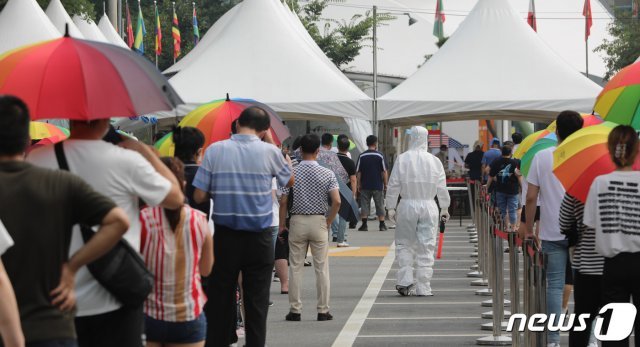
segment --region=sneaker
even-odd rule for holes
[[[338,247],[349,247],[349,244],[346,242],[340,242],[342,243],[338,243],[337,246]]]
[[[337,237],[334,236],[332,239],[332,242],[337,242]]]
[[[273,280],[273,282],[280,282],[280,279],[278,277],[274,277]]]
[[[289,312],[285,317],[286,320],[289,321],[301,321],[301,315],[302,314],[298,313]]]
[[[273,307],[274,306],[274,302],[270,300],[269,303],[269,307]]]
[[[310,261],[305,261],[304,264],[305,267],[309,267],[313,265],[312,264]]]
[[[349,225],[349,229],[355,229],[357,227],[357,223],[350,223]]]
[[[383,221],[381,224],[380,222],[379,230],[382,231],[387,231],[388,229],[385,223]]]
[[[357,230],[360,231],[368,231],[368,227],[367,224],[362,224],[362,226]]]
[[[333,320],[333,316],[328,312],[326,313],[318,313],[317,318],[318,321],[326,321]]]
[[[412,284],[408,286],[402,286],[396,285],[396,289],[401,296],[414,296],[415,294],[415,286],[416,285]]]

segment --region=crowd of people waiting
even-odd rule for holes
[[[229,346],[238,340],[236,325],[241,314],[248,346],[265,346],[266,322],[274,266],[281,283],[281,294],[288,294],[291,307],[287,320],[300,320],[300,273],[310,247],[318,284],[317,321],[332,320],[329,310],[328,247],[332,237],[339,247],[347,247],[347,224],[354,229],[357,219],[337,215],[341,204],[339,183],[348,187],[352,198],[373,196],[383,231],[385,209],[379,196],[386,186],[387,170],[382,154],[376,151],[377,139],[372,135],[366,140],[374,160],[351,160],[349,139],[342,134],[333,149],[333,135],[306,135],[295,140],[291,157],[275,145],[270,133],[269,114],[257,107],[246,108],[233,125],[231,139],[203,148],[206,140],[200,129],[174,128],[175,157],[160,157],[152,147],[115,133],[108,120],[70,121],[70,138],[55,145],[30,148],[29,111],[22,101],[9,95],[0,97],[0,262],[0,346],[205,346]],[[124,255],[123,263],[141,274],[122,289],[113,284],[113,268],[96,265],[100,259]],[[144,271],[136,268],[136,262],[143,262]],[[243,308],[238,310],[239,296]]]
[[[597,177],[592,184],[585,204],[567,192],[553,172],[555,146],[539,151],[533,158],[526,179],[520,171],[521,161],[512,157],[523,137],[517,132],[501,146],[499,139],[493,140],[487,153],[482,151],[482,144],[477,142],[465,161],[469,172],[470,179],[485,184],[494,205],[500,212],[507,230],[518,231],[521,238],[534,238],[542,250],[545,261],[546,285],[546,313],[552,315],[554,325],[565,319],[572,290],[575,315],[588,314],[586,331],[570,330],[569,347],[597,347],[594,323],[602,307],[609,303],[633,303],[637,308],[640,304],[640,282],[634,267],[640,264],[640,174],[632,168],[638,154],[638,134],[632,127],[620,125],[613,129],[608,138],[608,151],[617,170],[609,174]],[[583,119],[577,112],[563,111],[556,119],[558,145],[583,126]],[[548,330],[547,335],[547,347],[560,347],[560,332]],[[602,346],[629,346],[629,337],[621,341],[602,341]],[[633,329],[640,332],[640,321],[636,318]],[[609,321],[611,313],[606,312],[604,319]],[[640,347],[640,339],[635,338],[635,345]],[[575,319],[571,324],[580,325],[579,319]]]

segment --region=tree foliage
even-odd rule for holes
[[[87,16],[92,19],[95,19],[95,9],[94,2],[98,4],[97,0],[60,0],[68,13],[72,17],[77,14],[83,16]],[[37,0],[37,1],[43,9],[46,9],[50,1],[51,0]],[[4,8],[4,6],[8,0],[0,0],[0,8]],[[102,9],[102,3],[100,0],[100,9]]]
[[[363,14],[354,15],[350,20],[340,20],[323,18],[322,14],[328,5],[328,0],[314,0],[303,6],[296,1],[285,1],[289,4],[293,6],[293,10],[297,13],[308,32],[321,49],[334,64],[339,68],[343,68],[357,57],[363,47],[368,46],[373,42],[372,31],[374,24],[374,19],[371,11],[367,11]],[[381,26],[395,17],[387,13],[377,13],[377,25]]]
[[[604,77],[607,81],[620,70],[625,67],[633,63],[640,55],[640,18],[632,18],[629,10],[618,14],[613,22],[609,25],[608,30],[613,39],[611,40],[606,40],[594,50],[597,52],[602,52],[606,55],[604,59],[607,67],[607,72]]]

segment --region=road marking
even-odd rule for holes
[[[481,303],[483,301],[465,302],[425,302],[407,301],[405,302],[377,302],[373,304],[378,305],[476,305]]]
[[[386,256],[383,259],[378,269],[372,278],[368,286],[357,305],[354,309],[348,320],[332,345],[334,347],[345,347],[352,346],[356,339],[370,311],[373,306],[389,272],[393,264],[395,256],[395,244],[392,244],[388,249]]]
[[[362,338],[405,338],[426,337],[480,337],[488,335],[486,334],[415,334],[413,335],[361,335],[357,337]]]
[[[458,288],[454,289],[433,289],[431,290],[435,293],[442,292],[471,292],[479,290],[476,288],[464,288],[456,289]],[[397,292],[397,290],[388,289],[384,289],[380,291],[383,292]]]
[[[330,248],[329,252],[329,256],[334,257],[384,257],[387,253],[390,247],[386,246],[380,247],[354,247],[334,248]]]
[[[428,317],[370,317],[366,319],[369,320],[448,320],[465,319],[482,320],[482,318],[477,316],[471,317],[436,317],[430,316]]]

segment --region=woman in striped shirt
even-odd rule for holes
[[[560,231],[568,237],[570,246],[575,245],[572,260],[572,266],[574,283],[574,312],[576,316],[588,312],[590,316],[586,321],[589,328],[583,331],[570,331],[569,347],[598,346],[592,333],[591,325],[598,313],[601,306],[601,299],[602,293],[601,288],[604,258],[595,251],[595,229],[583,225],[584,211],[584,203],[567,193],[564,198],[560,210]]]
[[[149,207],[142,210],[140,216],[142,225],[141,252],[148,268],[155,276],[154,288],[147,299],[144,306],[147,347],[176,346],[204,346],[206,336],[207,324],[203,309],[207,299],[201,287],[200,276],[208,276],[213,266],[213,243],[212,236],[205,213],[203,213],[186,205],[178,210],[169,210],[158,207]],[[162,158],[163,162],[171,169],[179,181],[184,182],[184,166],[178,158]]]

